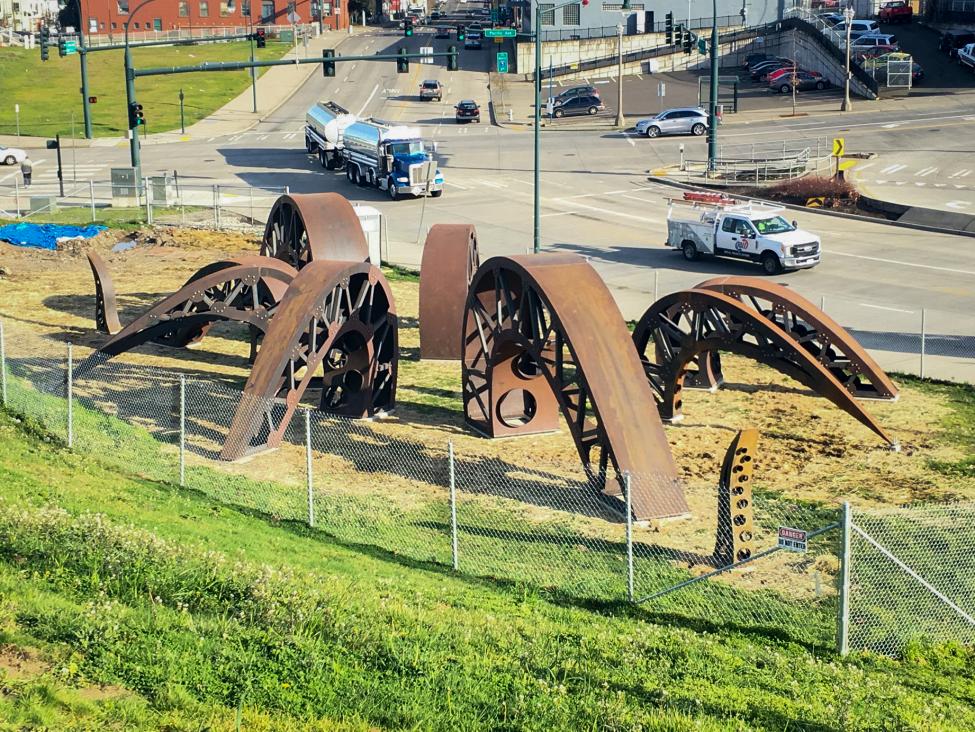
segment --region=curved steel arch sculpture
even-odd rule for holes
[[[758,278],[725,276],[709,279],[697,285],[696,289],[713,290],[735,298],[781,328],[837,378],[851,394],[860,398],[897,399],[898,389],[867,351],[842,327],[815,305],[787,287]],[[712,388],[723,381],[719,356],[715,351],[698,358],[699,376],[695,387]]]
[[[424,247],[420,271],[419,300],[419,326],[421,359],[455,360],[462,356],[460,333],[463,327],[464,308],[470,283],[480,264],[475,226],[463,224],[435,224],[430,228]]]
[[[615,302],[599,276],[583,258],[569,253],[491,258],[478,269],[471,284],[464,313],[463,395],[466,421],[473,428],[492,437],[534,433],[557,428],[559,408],[565,418],[583,464],[589,475],[602,484],[601,496],[611,498],[618,509],[624,472],[633,475],[631,511],[638,520],[687,514],[688,509],[677,474],[677,470],[642,367]],[[617,479],[608,483],[605,476],[611,464]]]
[[[660,299],[647,310],[634,331],[633,340],[643,361],[647,377],[658,401],[661,416],[668,421],[681,418],[683,382],[689,366],[697,357],[706,352],[729,351],[769,365],[790,376],[827,399],[862,423],[891,445],[895,444],[883,429],[859,404],[830,371],[799,345],[794,338],[773,322],[759,315],[732,297],[710,290],[691,289],[670,294]],[[648,353],[652,343],[655,353]]]
[[[264,332],[275,308],[296,275],[295,269],[279,260],[254,255],[208,264],[191,277],[180,290],[157,303],[100,347],[97,352],[111,357],[150,341],[175,347],[182,347],[198,342],[206,333],[212,323],[220,320],[245,322],[252,327],[252,351],[254,346],[254,331]]]
[[[269,213],[260,251],[261,255],[279,259],[299,270],[313,260],[333,260],[357,262],[369,262],[368,245],[362,227],[353,207],[345,197],[335,193],[281,195]]]
[[[114,335],[122,329],[117,310],[116,295],[113,280],[105,262],[95,251],[89,249],[86,253],[95,282],[96,292],[95,320],[97,330],[110,335]]]
[[[237,460],[255,448],[278,446],[301,399],[309,388],[319,390],[318,407],[324,411],[347,416],[367,417],[394,407],[398,356],[398,325],[392,293],[380,270],[371,264],[319,260],[307,264],[290,285],[270,324],[239,403],[221,453],[222,460]],[[284,413],[271,408],[277,399],[283,399]]]

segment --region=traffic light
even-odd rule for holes
[[[683,28],[682,24],[675,24],[677,25],[674,27],[672,44],[678,47],[681,45],[682,41]]]
[[[457,47],[454,45],[449,45],[447,51],[451,54],[448,58],[447,63],[447,67],[448,71],[455,71],[458,69],[457,56]]]
[[[409,59],[405,57],[407,53],[406,49],[401,47],[398,51],[399,58],[397,60],[397,73],[409,73]]]
[[[136,127],[145,125],[145,120],[142,105],[136,102],[131,102],[128,107],[129,129],[133,129]]]
[[[326,77],[335,77],[335,61],[333,59],[335,55],[334,49],[325,49],[322,51],[323,59],[323,75]]]
[[[457,40],[463,42],[466,36],[466,31],[465,26],[461,25],[456,26]]]
[[[258,29],[254,35],[254,39],[256,43],[257,48],[266,48],[266,31],[263,29]]]
[[[683,37],[683,52],[686,54],[690,54],[692,49],[693,35],[689,29],[685,29]]]
[[[40,45],[40,56],[42,61],[46,61],[49,60],[49,52],[48,48],[50,41],[50,30],[45,26],[40,29],[39,35]]]
[[[404,37],[412,37],[414,33],[413,21],[412,18],[406,18],[404,21]]]
[[[665,14],[665,25],[666,41],[667,45],[673,45],[674,39],[674,26],[673,19],[674,17],[672,11]]]
[[[63,33],[58,36],[58,46],[59,56],[63,57],[67,56],[66,42],[66,38]]]

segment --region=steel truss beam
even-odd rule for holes
[[[265,256],[277,258],[299,270],[313,260],[333,260],[355,262],[369,262],[368,245],[362,227],[353,207],[343,196],[333,193],[283,195],[277,199],[268,217],[260,253]]]

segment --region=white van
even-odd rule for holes
[[[865,34],[851,41],[851,49],[853,52],[862,51],[870,51],[874,49],[881,49],[888,52],[897,51],[899,47],[895,35],[871,34]]]
[[[880,32],[879,24],[874,20],[853,20],[850,25],[850,35],[851,39],[856,39],[865,34],[876,34]],[[833,26],[832,31],[845,38],[847,25],[845,21]]]

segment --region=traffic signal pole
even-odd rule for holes
[[[708,172],[714,171],[717,157],[717,128],[718,124],[717,113],[718,103],[719,39],[717,21],[717,0],[712,0],[713,9],[711,35],[710,80],[710,105],[708,119],[707,143],[708,147]]]
[[[79,24],[79,30],[78,34],[79,40],[80,65],[81,83],[81,93],[83,101],[83,110],[84,130],[85,138],[89,140],[93,138],[93,133],[91,117],[91,112],[89,100],[89,88],[87,56],[84,33]]]
[[[124,53],[124,63],[126,82],[126,103],[127,115],[136,101],[135,92],[135,71],[132,67],[131,49],[126,45]],[[129,131],[130,153],[131,166],[136,169],[136,182],[137,188],[141,187],[141,159],[138,135],[138,125],[132,125],[130,120],[128,124]]]

